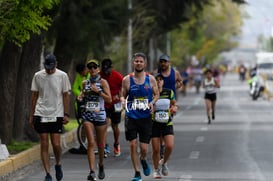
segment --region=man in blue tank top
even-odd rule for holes
[[[180,71],[178,71],[171,67],[171,62],[170,57],[166,54],[164,54],[159,57],[159,62],[158,69],[157,69],[153,72],[154,74],[159,73],[164,77],[164,83],[163,87],[171,89],[174,92],[176,100],[177,100],[177,92],[176,90],[182,87],[183,83],[182,82],[182,78],[179,72]]]
[[[129,75],[125,76],[122,82],[122,95],[121,100],[122,104],[125,108],[125,115],[126,113],[125,122],[125,134],[126,138],[130,143],[130,151],[132,163],[135,170],[135,174],[131,181],[142,181],[141,177],[139,163],[139,157],[143,169],[144,175],[147,176],[151,174],[151,169],[146,159],[148,151],[148,144],[149,144],[152,131],[152,121],[151,114],[153,111],[153,106],[159,97],[159,94],[157,84],[155,78],[144,71],[147,64],[147,59],[145,54],[141,53],[136,53],[133,57],[133,64],[134,72],[130,73]],[[138,138],[139,136],[140,148],[140,157],[138,154]]]

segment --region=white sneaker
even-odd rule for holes
[[[159,162],[159,163],[161,167],[161,171],[162,175],[167,176],[168,176],[168,170],[167,163],[163,164],[164,160],[162,158]]]
[[[159,169],[155,169],[153,173],[153,178],[155,179],[157,179],[161,178],[160,169],[158,168]]]

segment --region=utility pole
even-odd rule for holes
[[[128,25],[128,60],[127,69],[129,74],[132,70],[132,61],[131,63],[132,59],[132,20],[131,16],[132,6],[132,0],[128,0],[128,8],[130,15]]]

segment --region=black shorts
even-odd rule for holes
[[[114,124],[119,124],[121,121],[121,112],[116,112],[113,104],[111,107],[112,108],[105,108],[106,113],[106,117],[110,118],[111,119],[111,123]]]
[[[173,125],[169,123],[170,124],[166,123],[160,123],[153,121],[152,133],[151,137],[153,138],[154,137],[159,137],[163,136],[163,137],[167,135],[174,135]]]
[[[41,134],[42,133],[61,133],[59,134],[63,133],[63,117],[57,117],[57,121],[55,122],[49,122],[45,123],[41,122],[41,116],[35,116],[33,117],[34,129],[35,129],[37,133]]]
[[[205,94],[204,98],[207,99],[209,99],[211,101],[216,101],[217,98],[216,93],[214,93],[208,94],[210,93],[205,93]]]
[[[126,116],[125,119],[125,133],[126,139],[127,141],[131,141],[138,138],[137,137],[139,134],[139,140],[140,142],[149,144],[151,135],[152,133],[152,121],[151,117],[150,117],[143,119],[133,119]]]

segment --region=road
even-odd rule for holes
[[[216,118],[211,125],[207,124],[206,116],[203,97],[203,92],[195,95],[194,90],[190,90],[186,97],[179,96],[179,100],[180,112],[174,117],[175,127],[175,148],[168,165],[170,171],[168,176],[161,179],[163,181],[272,181],[273,177],[273,124],[272,113],[273,101],[268,101],[261,98],[256,101],[252,101],[248,94],[248,85],[238,81],[238,76],[233,74],[229,74],[224,78],[222,78],[221,87],[218,92],[218,97],[216,113]],[[105,161],[105,168],[106,176],[105,181],[123,181],[130,180],[134,173],[130,159],[128,143],[124,139],[124,133],[123,124],[121,124],[121,145],[122,155],[116,158],[110,155]],[[88,173],[87,155],[74,155],[66,152],[63,156],[64,181],[75,181],[85,180]],[[42,169],[38,169],[34,174],[28,176],[20,181],[32,181],[41,180],[45,177]],[[150,181],[154,180],[151,175],[147,177],[142,174],[144,181]],[[149,153],[148,159],[151,164],[151,154]],[[109,142],[112,143],[112,138],[109,138]],[[52,166],[52,172],[54,176],[53,166]],[[108,136],[111,137],[112,131]]]

